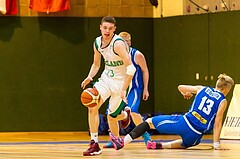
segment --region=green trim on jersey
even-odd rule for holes
[[[120,105],[116,111],[110,114],[111,117],[116,118],[120,113],[121,115],[121,111],[124,109],[125,105],[126,105],[124,101],[121,101]]]
[[[115,112],[114,112],[109,115],[114,118],[118,116],[120,113],[121,115],[121,112],[125,107],[127,104],[122,100],[118,108]],[[130,90],[129,86],[126,91],[126,96],[127,96]]]
[[[117,55],[118,55],[114,50],[114,43],[119,40],[123,41],[126,45],[126,48],[128,52],[130,51],[130,47],[128,45],[125,41],[125,40],[121,38],[119,38],[115,39],[115,41],[113,43],[113,52]]]
[[[98,51],[99,45],[98,47],[97,40],[98,39],[95,39],[94,44],[97,51]]]

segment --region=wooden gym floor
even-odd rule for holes
[[[17,132],[13,133],[0,133],[0,159],[76,159],[83,158],[106,159],[138,159],[142,158],[146,159],[159,158],[184,159],[188,158],[195,159],[240,159],[240,142],[238,141],[233,142],[231,141],[224,142],[224,145],[231,149],[227,151],[218,151],[211,149],[212,137],[211,135],[205,135],[200,145],[187,150],[172,150],[168,149],[160,150],[147,150],[143,142],[140,138],[128,145],[123,149],[117,151],[114,149],[102,149],[102,154],[97,156],[82,156],[82,152],[88,148],[89,144],[89,137],[87,132]],[[168,136],[160,135],[156,135],[152,136],[153,140],[167,141],[178,138],[176,136],[166,135]],[[107,143],[108,139],[108,136],[99,136],[100,147]]]

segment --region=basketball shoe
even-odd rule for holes
[[[118,150],[124,147],[124,140],[122,138],[114,136],[112,133],[108,134],[110,135],[110,139],[115,149]]]
[[[146,146],[149,140],[150,142],[151,140],[151,138],[149,133],[147,132],[145,132],[142,136],[143,139],[145,143]]]
[[[124,110],[125,111],[127,112],[127,118],[123,120],[120,121],[120,128],[123,128],[124,129],[128,127],[130,123],[130,118],[131,108],[129,107],[125,107]]]
[[[148,141],[147,144],[146,148],[147,146],[147,149],[163,149],[162,144],[161,142]]]
[[[107,144],[102,147],[104,148],[114,148],[114,146],[112,142],[110,141],[109,140]]]
[[[98,155],[102,153],[102,152],[100,148],[98,143],[93,140],[91,140],[90,144],[90,148],[84,152],[83,151],[83,156],[89,156]]]

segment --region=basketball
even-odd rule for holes
[[[96,88],[86,88],[81,94],[80,99],[83,105],[87,107],[92,107],[96,106],[99,102],[100,100],[100,96]]]

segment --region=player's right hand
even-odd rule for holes
[[[84,79],[84,80],[81,84],[81,88],[84,89],[85,89],[86,85],[87,85],[93,80],[89,75],[88,77]]]
[[[220,146],[216,148],[213,149],[218,150],[229,150],[231,149],[224,147]]]
[[[183,96],[185,99],[189,99],[194,95],[192,93],[188,92],[187,92],[183,94]]]

